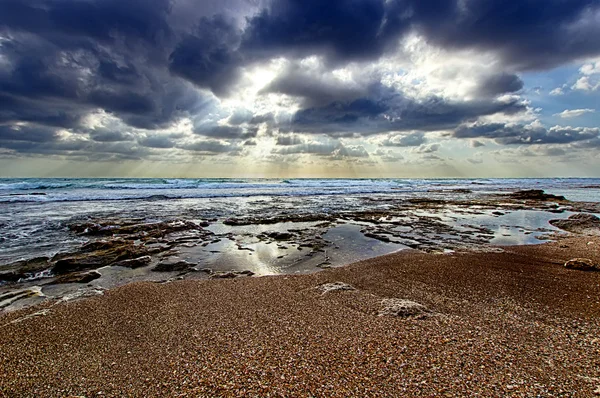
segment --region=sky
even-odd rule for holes
[[[600,0],[64,0],[0,0],[0,176],[9,177],[466,177],[600,177]]]

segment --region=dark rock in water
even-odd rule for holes
[[[376,239],[382,242],[387,243],[391,242],[390,238],[384,235],[382,235],[374,233],[369,232],[365,232],[364,235],[364,236],[369,238]]]
[[[245,270],[243,271],[228,271],[214,272],[210,274],[211,279],[212,278],[219,279],[228,279],[235,278],[239,276],[253,276],[254,274],[255,273],[249,270]]]
[[[80,251],[84,252],[88,252],[100,250],[108,250],[120,245],[128,243],[124,240],[118,239],[114,239],[112,240],[102,240],[84,243],[80,248]]]
[[[48,257],[38,257],[27,260],[21,260],[2,267],[6,269],[0,272],[0,282],[18,282],[18,280],[30,277],[49,268],[51,265]]]
[[[216,272],[212,274],[209,277],[219,279],[235,278],[239,275],[237,273],[233,272]]]
[[[592,214],[580,213],[569,216],[571,217],[565,219],[549,220],[550,224],[556,227],[570,232],[596,235],[600,234],[600,219],[596,216]]]
[[[325,221],[334,221],[335,217],[329,214],[322,214],[316,213],[314,214],[289,214],[273,217],[264,217],[230,218],[223,221],[223,225],[238,226],[259,224],[274,224],[286,222],[302,222]]]
[[[148,254],[143,247],[137,246],[130,242],[125,242],[106,249],[92,251],[88,253],[84,252],[60,254],[56,255],[52,260],[56,261],[52,269],[55,274],[62,274],[90,269],[96,269],[105,266],[111,265],[121,260],[134,259]]]
[[[147,255],[146,256],[142,256],[137,258],[132,259],[122,260],[112,264],[112,266],[120,266],[134,269],[137,268],[142,267],[150,263],[151,261],[151,257]]]
[[[564,267],[569,269],[585,271],[600,271],[600,265],[589,259],[583,258],[576,258],[568,261],[564,264]]]
[[[18,273],[19,272],[11,271],[0,271],[0,282],[16,282],[23,277],[23,275]]]
[[[152,269],[152,271],[159,272],[174,272],[185,271],[193,267],[195,265],[183,260],[178,260],[176,261],[164,261],[160,263]]]
[[[91,272],[75,273],[60,276],[48,284],[55,284],[76,283],[88,283],[92,281],[101,277],[100,273],[96,271],[89,271]]]
[[[242,270],[244,271],[240,271],[236,272],[240,275],[247,276],[253,276],[254,274],[255,273],[249,270]]]
[[[148,197],[145,199],[149,201],[158,200],[165,200],[170,199],[168,196],[164,195],[152,195]]]
[[[543,190],[522,190],[513,193],[509,195],[512,199],[521,200],[533,200],[546,201],[550,200],[561,201],[566,201],[566,198],[563,196],[554,195],[550,194],[546,194]]]
[[[154,237],[161,237],[167,234],[179,231],[194,229],[199,229],[198,225],[190,221],[176,220],[168,221],[154,223],[145,223],[137,221],[121,221],[111,222],[107,221],[99,222],[88,222],[70,225],[69,229],[73,231],[84,235],[95,236],[128,235],[138,235],[147,239]]]
[[[269,232],[265,233],[267,236],[275,240],[288,240],[293,238],[295,236],[291,233],[287,232],[279,232],[275,231],[273,232]]]

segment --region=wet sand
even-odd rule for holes
[[[547,396],[590,397],[600,393],[600,272],[584,272],[565,269],[562,264],[573,257],[585,257],[600,262],[600,237],[577,237],[541,245],[506,247],[499,253],[460,253],[445,255],[406,251],[308,275],[289,275],[223,280],[190,280],[165,283],[136,283],[106,291],[106,295],[64,303],[47,303],[0,316],[0,395],[13,397],[42,396],[314,396],[318,397],[381,396]],[[427,311],[420,316],[404,317],[380,315],[384,298],[408,299],[426,306]],[[356,290],[324,292],[318,288],[322,283],[339,281],[352,285]]]

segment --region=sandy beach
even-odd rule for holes
[[[164,283],[134,283],[107,291],[101,296],[66,302],[50,302],[0,316],[0,395],[11,397],[120,396],[294,396],[337,397],[360,396],[553,396],[586,397],[600,395],[600,273],[564,269],[563,262],[578,256],[600,261],[600,238],[578,237],[540,245],[505,247],[503,252],[466,253],[443,255],[406,251],[308,275],[239,278],[228,280],[195,280]],[[409,316],[395,316],[383,310],[387,299],[405,299],[423,305]],[[343,281],[347,290],[323,291],[322,284]]]

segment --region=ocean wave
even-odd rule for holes
[[[377,189],[362,187],[338,187],[325,190],[321,189],[269,190],[207,190],[203,191],[193,190],[184,191],[179,189],[176,193],[162,192],[158,194],[149,190],[145,192],[110,194],[106,192],[90,191],[85,194],[75,193],[68,195],[44,195],[0,196],[0,203],[30,203],[35,202],[39,203],[60,202],[97,201],[154,200],[166,200],[189,199],[249,197],[268,196],[274,197],[325,196],[372,194],[382,194],[389,193],[400,194],[401,192],[412,193],[425,190],[406,189],[404,190],[384,188]]]
[[[59,183],[37,182],[17,182],[15,183],[0,183],[0,191],[8,191],[39,190],[56,189],[69,188],[75,185],[71,183]]]

